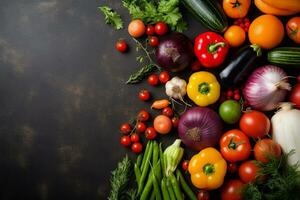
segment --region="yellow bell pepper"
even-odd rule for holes
[[[200,71],[202,72],[197,72],[192,74],[189,79],[189,82],[187,86],[187,93],[189,98],[196,104],[203,107],[214,103],[219,99],[220,93],[220,85],[217,80],[215,76],[211,73],[204,71]]]
[[[188,170],[191,176],[191,180],[194,186],[200,189],[212,190],[213,189],[219,188],[223,183],[227,168],[227,164],[223,157],[222,156],[215,148],[209,147],[204,149],[197,154],[193,156],[189,163]]]

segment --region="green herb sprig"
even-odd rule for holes
[[[105,21],[106,23],[111,25],[116,29],[118,30],[123,28],[123,22],[119,14],[115,11],[107,6],[102,6],[98,8],[100,9],[99,10],[105,15]]]

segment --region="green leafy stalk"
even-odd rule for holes
[[[120,16],[117,12],[112,10],[112,9],[107,6],[101,6],[100,8],[99,6],[99,10],[105,15],[105,20],[106,24],[110,24],[111,25],[116,29],[118,30],[123,28],[123,22]]]
[[[130,160],[127,155],[126,155],[122,161],[118,163],[118,165],[116,169],[111,172],[111,176],[110,180],[111,186],[111,191],[109,195],[108,200],[119,200],[121,196],[125,193],[125,190],[128,184],[130,177],[132,168],[132,164]]]

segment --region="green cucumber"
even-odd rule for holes
[[[206,27],[211,30],[221,33],[225,31],[228,25],[228,22],[223,10],[219,4],[214,0],[182,0],[183,4],[192,15],[201,23]]]
[[[273,64],[285,65],[294,66],[299,66],[300,68],[300,47],[277,47],[279,48],[274,48],[274,49],[268,52],[268,61]]]

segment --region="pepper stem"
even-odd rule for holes
[[[256,52],[257,56],[261,56],[262,55],[262,51],[261,47],[255,44],[254,45],[250,45],[251,48]]]
[[[209,84],[205,82],[204,82],[200,84],[199,83],[198,90],[200,93],[205,95],[209,93],[210,89]]]
[[[213,174],[215,170],[213,165],[209,163],[203,166],[203,170],[204,174],[208,176],[209,175]]]
[[[213,53],[217,51],[219,47],[225,47],[226,43],[225,45],[225,42],[217,42],[219,43],[210,44],[208,47],[208,49],[209,53]]]

